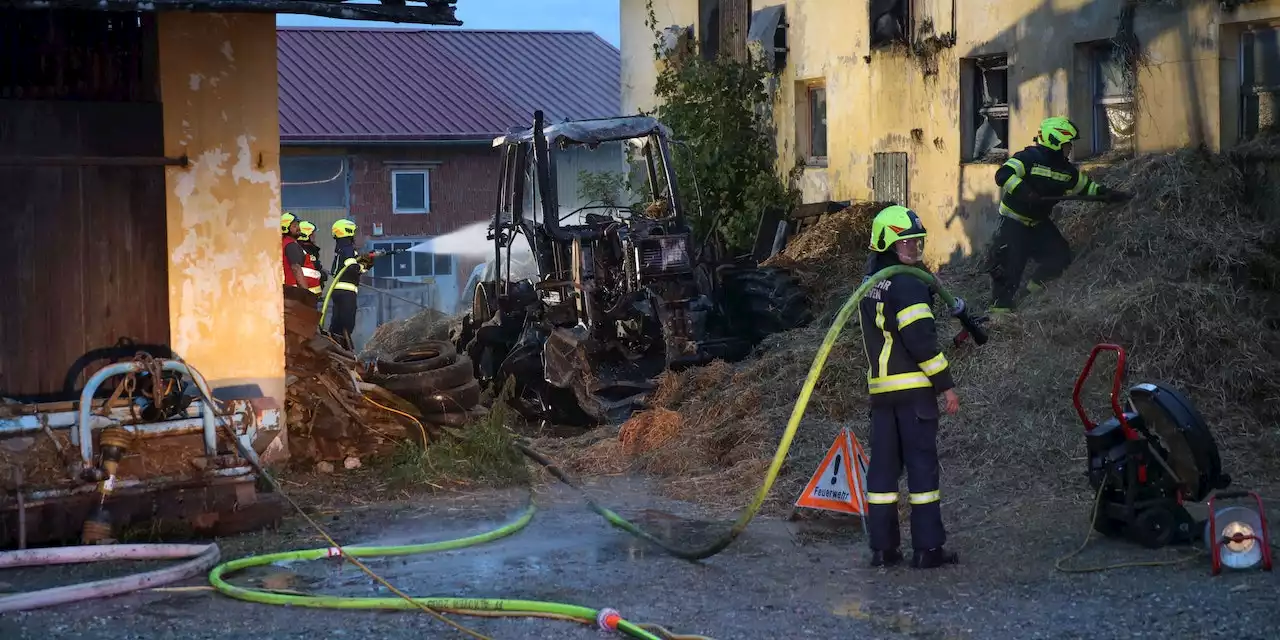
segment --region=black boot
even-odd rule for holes
[[[901,562],[903,558],[902,553],[896,549],[886,551],[873,551],[870,565],[873,567],[886,567],[895,565]]]
[[[958,555],[954,552],[939,547],[934,549],[922,550],[915,550],[912,557],[911,566],[914,568],[926,569],[939,567],[946,564],[953,564],[958,563]]]

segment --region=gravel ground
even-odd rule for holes
[[[865,543],[858,525],[759,518],[729,550],[699,564],[673,559],[611,528],[577,501],[572,493],[558,486],[540,488],[535,521],[515,536],[472,549],[370,562],[370,567],[410,594],[535,599],[617,609],[633,621],[661,624],[675,632],[704,634],[713,638],[1052,638],[1185,637],[1280,638],[1280,619],[1271,608],[1277,603],[1278,574],[1251,572],[1210,577],[1207,555],[1174,567],[1145,567],[1086,574],[1065,574],[1054,571],[1053,560],[1078,547],[1087,521],[1056,503],[989,512],[982,522],[953,524],[952,544],[961,554],[961,565],[929,572],[867,569]],[[208,591],[152,592],[0,617],[0,639],[86,638],[224,638],[233,634],[269,638],[464,638],[423,613],[308,610],[242,603]],[[347,544],[391,544],[446,539],[483,531],[512,518],[526,499],[519,491],[486,491],[415,499],[326,515],[321,522]],[[693,544],[723,529],[724,522],[705,523],[690,519],[700,512],[692,505],[655,497],[645,480],[613,477],[587,485],[604,502],[651,529]],[[347,564],[325,561],[244,572],[234,582],[344,595],[387,595]],[[600,631],[566,622],[455,617],[456,621],[494,638],[601,638]],[[279,531],[221,541],[224,559],[255,552],[323,546],[304,526],[291,521]],[[129,570],[122,567],[68,568],[0,572],[0,590],[11,591],[71,582]],[[1149,551],[1111,541],[1096,541],[1072,565],[1179,557],[1175,550]]]

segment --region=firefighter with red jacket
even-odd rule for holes
[[[898,274],[877,283],[860,302],[859,307],[863,341],[869,363],[868,378],[871,425],[871,452],[867,481],[868,525],[873,566],[888,566],[902,562],[898,516],[898,484],[905,465],[911,510],[910,526],[913,551],[911,567],[932,568],[959,561],[956,554],[944,548],[946,537],[941,515],[937,439],[939,412],[937,394],[944,395],[946,412],[954,415],[960,406],[948,361],[940,350],[932,307],[934,293],[928,284],[909,274]],[[873,221],[867,277],[890,266],[904,265],[921,268],[926,231],[915,211],[894,204],[879,212]]]
[[[318,296],[322,291],[320,278],[321,274],[312,258],[297,241],[300,230],[299,223],[294,215],[286,212],[281,216],[282,250],[284,281],[285,286],[296,286],[304,288]]]

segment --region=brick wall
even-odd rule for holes
[[[500,165],[500,153],[487,143],[450,146],[352,148],[347,150],[351,161],[350,212],[359,227],[357,242],[361,244],[368,240],[393,238],[399,236],[437,236],[492,217]],[[425,214],[392,214],[392,170],[415,170],[423,168],[429,170],[430,212]],[[456,269],[460,290],[477,261],[459,257]],[[382,236],[375,238],[371,235],[374,223],[383,224]]]

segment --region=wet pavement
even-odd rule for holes
[[[961,552],[961,565],[928,572],[866,569],[861,527],[758,518],[729,550],[699,564],[677,560],[607,525],[563,487],[540,487],[534,521],[514,536],[469,549],[366,562],[395,586],[414,595],[517,598],[616,608],[632,621],[660,624],[678,633],[703,634],[712,638],[966,638],[1185,637],[1280,638],[1280,615],[1275,614],[1280,575],[1252,572],[1210,577],[1206,554],[1175,567],[1144,567],[1089,574],[1056,573],[1052,560],[1079,546],[1085,523],[1061,505],[1038,505],[1057,514],[1057,526],[1018,529],[1021,522],[1056,522],[993,509],[967,529],[953,526],[952,545]],[[68,607],[0,616],[0,639],[99,638],[114,640],[133,638],[465,638],[424,613],[314,610],[244,603],[207,591],[142,593]],[[347,544],[403,544],[455,538],[485,531],[517,517],[526,497],[519,491],[487,491],[461,496],[421,498],[409,504],[368,508],[323,522]],[[600,500],[659,534],[693,544],[704,542],[727,525],[698,521],[694,506],[653,496],[645,481],[614,477],[588,487]],[[349,565],[329,560],[249,570],[231,578],[238,584],[339,595],[384,597],[389,594]],[[608,638],[593,628],[555,620],[452,618],[492,639]],[[1178,558],[1176,550],[1149,551],[1106,540],[1097,543],[1071,564]],[[10,591],[87,578],[89,569],[63,569],[0,573],[0,590]],[[294,532],[224,541],[224,558],[241,556],[252,546],[268,551],[323,546]]]

